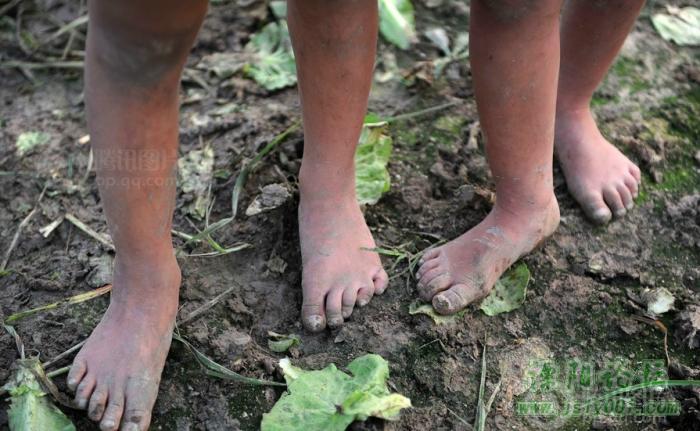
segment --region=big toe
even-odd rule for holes
[[[434,309],[440,314],[446,315],[453,314],[460,311],[481,296],[479,290],[464,284],[455,284],[448,289],[434,296],[432,302]]]
[[[612,213],[600,194],[590,194],[582,197],[579,202],[586,216],[593,222],[597,224],[606,224],[612,219]]]
[[[147,430],[151,419],[151,412],[157,395],[158,381],[148,377],[130,378],[126,390],[126,403],[122,423],[122,431],[142,431]]]

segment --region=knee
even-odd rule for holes
[[[129,13],[124,13],[116,8],[103,7],[98,9],[108,9],[91,12],[91,27],[89,31],[88,44],[89,66],[98,67],[114,79],[121,80],[136,85],[147,85],[159,82],[168,77],[179,78],[180,71],[195,39],[201,20],[196,14],[191,14],[192,18],[173,20],[163,17],[161,22],[168,22],[167,26],[158,26],[158,19],[145,24],[138,18],[132,20]]]
[[[505,21],[514,21],[523,19],[534,13],[541,12],[550,8],[556,4],[560,4],[562,0],[476,0],[486,9],[490,11],[497,19]]]

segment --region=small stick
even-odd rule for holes
[[[67,366],[60,368],[51,372],[46,373],[46,377],[48,378],[52,378],[57,376],[63,374],[67,373],[70,370],[71,366]]]
[[[0,273],[5,271],[10,258],[12,252],[18,243],[19,237],[22,231],[30,221],[37,211],[39,203],[41,202],[45,193],[47,186],[45,185],[34,207],[26,217],[20,222],[13,238],[8,249],[5,254],[2,264],[0,264]]]
[[[186,324],[195,319],[210,309],[224,298],[230,294],[236,286],[232,286],[210,300],[197,309],[190,313],[185,317],[178,322],[178,326],[182,326]]]
[[[42,364],[42,368],[46,369],[68,356],[79,349],[85,344],[87,340],[83,340],[75,345],[46,362]]]
[[[73,215],[69,213],[66,213],[65,218],[86,234],[99,242],[104,245],[111,250],[115,250],[113,243],[102,235],[95,231],[91,228],[78,219]]]

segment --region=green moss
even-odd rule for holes
[[[628,87],[633,94],[650,89],[652,85],[640,76],[639,68],[642,66],[638,61],[625,57],[620,56],[614,64],[612,68],[612,73],[619,78],[622,84]]]

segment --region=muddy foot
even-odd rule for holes
[[[100,422],[100,430],[142,431],[148,428],[151,417],[151,411],[156,399],[161,375],[169,348],[177,307],[180,273],[175,258],[171,257],[151,263],[144,261],[126,264],[117,260],[115,267],[113,289],[109,307],[102,319],[76,357],[69,373],[67,381],[69,388],[76,392],[75,403],[80,408],[87,409],[90,419]]]
[[[303,291],[302,322],[308,331],[318,332],[328,326],[332,328],[340,326],[351,314],[355,305],[362,306],[366,305],[374,294],[382,294],[388,285],[388,277],[382,266],[378,254],[367,250],[375,247],[375,243],[356,200],[354,192],[324,193],[305,193],[302,189],[299,210],[299,226],[303,266],[302,283]]]
[[[579,203],[589,219],[596,223],[607,223],[613,216],[622,218],[634,205],[634,200],[637,196],[641,179],[640,169],[603,137],[598,128],[589,109],[575,111],[557,112],[555,146],[558,161],[563,170],[570,193]]]
[[[423,257],[417,274],[419,296],[426,301],[431,301],[436,311],[441,314],[451,314],[461,310],[474,301],[485,297],[505,270],[509,267],[520,257],[530,251],[555,231],[559,221],[559,210],[555,197],[552,196],[549,204],[545,205],[540,209],[529,208],[525,211],[514,212],[505,210],[496,205],[488,216],[478,225],[459,237],[444,245],[427,251]]]

